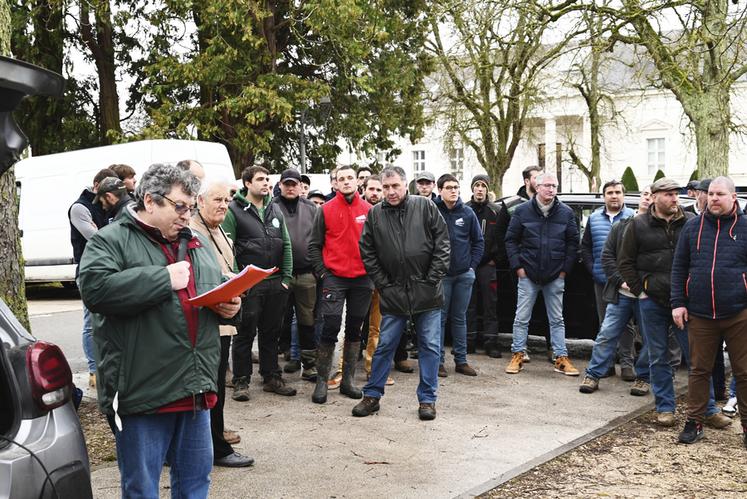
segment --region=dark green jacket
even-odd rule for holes
[[[119,219],[98,232],[88,243],[80,264],[80,292],[84,303],[93,314],[93,330],[95,357],[97,364],[97,385],[99,406],[104,413],[113,415],[112,401],[118,392],[119,413],[124,415],[148,413],[177,400],[211,391],[217,393],[216,380],[220,352],[218,316],[206,308],[200,308],[198,314],[198,334],[195,348],[190,342],[187,325],[177,293],[171,289],[166,257],[159,245],[136,223],[128,206]],[[202,236],[198,235],[200,246],[189,250],[198,295],[221,283],[221,272],[212,249]]]

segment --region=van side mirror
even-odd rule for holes
[[[13,118],[12,113],[26,96],[33,95],[40,95],[58,98],[62,97],[64,90],[64,78],[58,74],[25,62],[6,57],[0,55],[0,176],[20,159],[21,154],[28,144],[28,139]]]

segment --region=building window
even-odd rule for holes
[[[655,175],[658,170],[664,170],[665,164],[665,138],[654,138],[652,139],[647,139],[647,157],[648,171],[649,175]]]
[[[450,162],[451,174],[455,176],[456,178],[461,180],[463,178],[464,152],[462,148],[455,148],[450,150]]]
[[[415,173],[422,172],[426,170],[425,163],[425,150],[417,150],[413,152],[413,169]]]

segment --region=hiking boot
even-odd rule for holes
[[[704,433],[702,424],[699,423],[692,419],[688,419],[685,424],[683,431],[679,435],[678,440],[680,443],[691,444],[696,442],[702,438]]]
[[[645,396],[649,394],[650,390],[650,384],[642,379],[636,379],[630,389],[630,394],[634,396]]]
[[[712,428],[720,429],[724,429],[732,424],[732,419],[718,412],[704,418],[704,424]]]
[[[403,361],[398,361],[394,363],[394,366],[396,370],[404,373],[412,373],[414,372],[414,368],[408,360],[401,360]]]
[[[726,416],[731,418],[735,417],[738,411],[737,408],[737,398],[732,396],[722,408],[722,413]]]
[[[524,356],[524,352],[514,352],[510,361],[505,370],[506,373],[511,374],[515,374],[519,373],[522,369],[522,365]]]
[[[352,409],[352,415],[356,417],[365,417],[379,411],[380,407],[379,403],[379,399],[374,397],[364,396],[360,402]]]
[[[585,376],[582,382],[579,387],[579,391],[582,393],[588,394],[592,393],[597,390],[599,385],[599,381],[595,379],[588,376]]]
[[[436,417],[436,409],[434,403],[420,403],[418,411],[419,419],[425,421],[430,420],[434,420]]]
[[[488,357],[493,358],[501,358],[502,356],[497,341],[488,341],[485,345],[485,351]]]
[[[311,382],[316,382],[317,378],[316,360],[317,356],[317,349],[312,349],[310,350],[301,350],[300,356],[302,371],[302,379]]]
[[[292,359],[286,363],[283,369],[283,372],[288,373],[293,373],[297,372],[302,369],[301,368],[301,361],[299,360],[294,360]]]
[[[319,404],[327,403],[327,392],[329,387],[328,382],[328,378],[331,367],[335,344],[331,344],[321,343],[317,349],[317,358],[316,362],[317,374],[316,386],[312,395],[312,402]]]
[[[531,359],[528,353],[526,351],[524,352],[523,353],[523,363],[530,363],[531,361]]]
[[[623,381],[630,382],[634,381],[636,378],[635,372],[633,368],[631,367],[621,367],[620,374],[620,376]]]
[[[661,426],[667,427],[671,427],[675,425],[675,418],[673,412],[657,412],[657,423]]]
[[[234,380],[234,386],[233,390],[232,399],[236,401],[245,402],[250,400],[249,387],[249,380],[245,377],[239,377]]]
[[[477,371],[468,364],[466,363],[464,364],[457,364],[455,368],[455,371],[464,375],[469,376],[477,376]]]
[[[344,359],[343,364],[343,375],[340,387],[340,393],[354,399],[359,399],[363,397],[362,391],[357,387],[353,385],[356,367],[360,350],[360,342],[344,343],[343,355]]]
[[[570,360],[567,356],[558,356],[555,361],[554,370],[556,372],[562,373],[567,376],[577,376],[581,373],[573,365]]]
[[[273,377],[263,383],[263,391],[273,393],[284,396],[295,396],[297,392],[294,388],[288,387],[285,382],[281,377]]]
[[[438,377],[444,377],[442,378],[448,377],[448,373],[446,370],[444,365],[443,364],[439,364],[438,373]]]

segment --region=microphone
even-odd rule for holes
[[[179,243],[176,260],[177,262],[184,261],[186,256],[187,246],[188,242],[192,237],[192,232],[190,228],[184,227],[179,231],[178,235]]]

